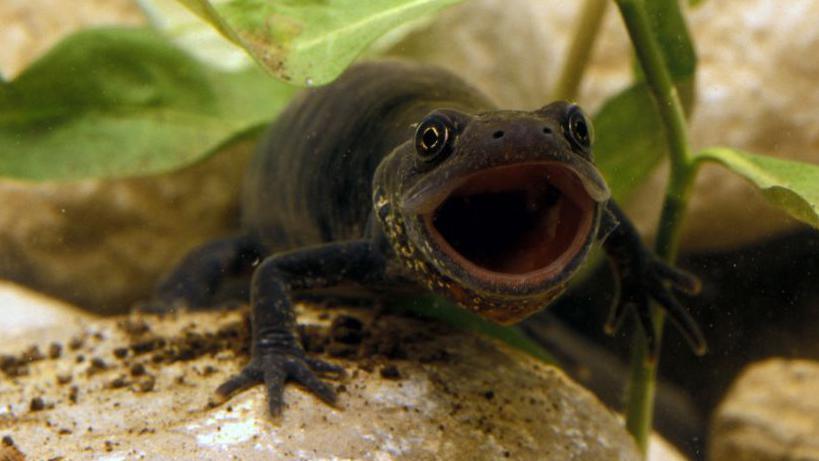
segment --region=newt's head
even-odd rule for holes
[[[542,308],[561,293],[588,253],[598,228],[602,207],[610,195],[607,185],[593,163],[591,151],[592,129],[588,119],[579,107],[565,102],[556,102],[534,112],[496,111],[473,116],[452,110],[437,110],[427,115],[418,125],[413,140],[397,148],[381,167],[382,183],[375,189],[376,211],[398,254],[429,287],[484,316],[503,323],[516,322]]]

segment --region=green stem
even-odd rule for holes
[[[646,454],[652,427],[656,383],[657,361],[650,361],[643,335],[636,335],[632,348],[630,381],[626,402],[626,428],[634,437],[642,452]],[[655,252],[667,262],[673,262],[676,258],[683,218],[685,214],[695,175],[695,167],[686,166],[682,174],[673,174],[665,196],[655,243]],[[662,310],[654,308],[653,313],[655,333],[658,348],[661,343],[665,316]]]
[[[658,111],[665,126],[672,164],[672,175],[684,175],[684,170],[690,169],[693,157],[688,141],[686,119],[679,95],[666,65],[662,52],[649,24],[648,18],[642,0],[616,0],[647,82],[657,104]]]
[[[647,82],[652,93],[660,116],[664,126],[670,154],[671,166],[670,176],[656,239],[655,249],[658,255],[672,264],[676,258],[682,224],[696,171],[688,139],[684,110],[659,46],[650,26],[644,6],[643,0],[616,0]],[[636,340],[632,356],[631,382],[628,390],[626,412],[626,426],[643,452],[647,452],[653,414],[657,364],[649,359],[644,341]],[[664,315],[655,308],[655,331],[659,343],[662,335]]]
[[[578,23],[574,30],[566,57],[552,95],[552,99],[572,101],[576,99],[578,89],[587,63],[600,29],[600,25],[608,4],[608,0],[585,0],[579,15]]]

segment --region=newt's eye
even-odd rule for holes
[[[453,130],[451,122],[445,117],[439,114],[432,114],[425,118],[418,126],[415,137],[415,142],[416,152],[423,161],[428,162],[438,161],[450,153]]]
[[[588,118],[583,111],[583,110],[574,105],[570,107],[564,120],[563,127],[564,134],[576,150],[587,155],[590,151],[593,138],[593,128]]]

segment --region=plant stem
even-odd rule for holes
[[[650,27],[643,0],[616,0],[648,85],[652,93],[660,116],[664,126],[671,159],[671,171],[656,239],[655,249],[658,255],[672,264],[676,258],[683,219],[691,191],[696,170],[688,138],[686,122],[683,107],[656,39]],[[645,340],[636,340],[632,356],[631,381],[627,395],[626,424],[643,453],[647,453],[648,442],[651,429],[656,381],[657,363],[649,360]],[[655,333],[660,344],[665,316],[655,307]]]
[[[580,12],[578,23],[574,30],[566,57],[552,95],[552,99],[572,101],[576,99],[577,93],[584,71],[598,34],[609,0],[585,0]]]
[[[684,174],[684,170],[690,169],[693,156],[688,142],[686,121],[684,111],[677,91],[667,67],[658,43],[650,27],[647,15],[642,0],[616,0],[647,82],[657,104],[658,111],[665,126],[672,164],[672,174]]]
[[[652,427],[656,383],[657,361],[650,361],[643,335],[636,335],[632,348],[630,381],[626,401],[626,428],[633,436],[642,452],[647,453],[649,439]],[[695,167],[689,165],[683,170],[684,174],[672,175],[664,201],[655,243],[655,252],[667,262],[674,262],[677,254],[680,233],[695,175]],[[662,342],[662,337],[665,315],[660,309],[654,308],[653,313],[655,334],[658,347]]]

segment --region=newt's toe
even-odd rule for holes
[[[318,359],[306,357],[301,349],[283,351],[266,351],[252,358],[242,371],[228,379],[216,389],[216,401],[222,403],[237,393],[244,391],[258,384],[264,384],[266,388],[270,415],[275,416],[280,415],[284,404],[283,394],[286,381],[293,380],[300,384],[307,390],[332,406],[337,400],[336,394],[332,387],[320,379],[316,373],[333,373],[340,377],[345,375],[343,368]]]

